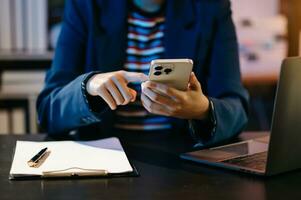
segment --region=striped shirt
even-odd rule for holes
[[[148,74],[149,70],[149,65],[152,60],[162,58],[164,51],[163,40],[164,36],[165,20],[162,10],[161,10],[156,13],[146,13],[133,6],[129,13],[127,21],[128,25],[126,59],[124,66],[124,70],[132,72],[140,72]],[[171,128],[170,118],[149,113],[142,105],[140,100],[141,88],[140,83],[132,83],[128,85],[138,92],[136,101],[125,106],[120,106],[116,111],[115,127],[120,129],[135,130],[162,130]]]

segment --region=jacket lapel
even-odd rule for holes
[[[195,58],[195,53],[197,42],[197,35],[195,19],[195,9],[192,7],[194,6],[191,0],[167,0],[166,15],[166,24],[164,46],[165,44],[165,58],[188,58],[192,59]]]
[[[95,42],[97,65],[102,68],[100,70],[105,72],[112,71],[121,70],[123,66],[125,58],[126,53],[127,19],[127,1],[123,0],[122,1],[118,0],[100,1],[97,3],[101,5],[96,6],[101,9],[97,14],[96,19],[98,19],[98,22],[96,22],[95,35],[96,40]]]

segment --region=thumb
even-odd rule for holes
[[[192,72],[190,76],[189,87],[191,90],[197,90],[195,91],[201,90],[201,85],[197,79],[197,77],[196,77],[194,72]]]

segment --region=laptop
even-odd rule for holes
[[[278,83],[272,119],[271,131],[269,136],[261,137],[254,139],[213,148],[195,151],[182,154],[180,157],[184,159],[208,165],[230,169],[265,176],[269,176],[301,168],[301,160],[300,156],[301,152],[301,57],[292,57],[284,60],[281,67],[280,77]]]

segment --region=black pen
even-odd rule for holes
[[[47,148],[48,147],[44,148],[41,150],[27,162],[30,167],[36,167],[39,163],[39,161],[43,158],[46,153],[47,149]]]

